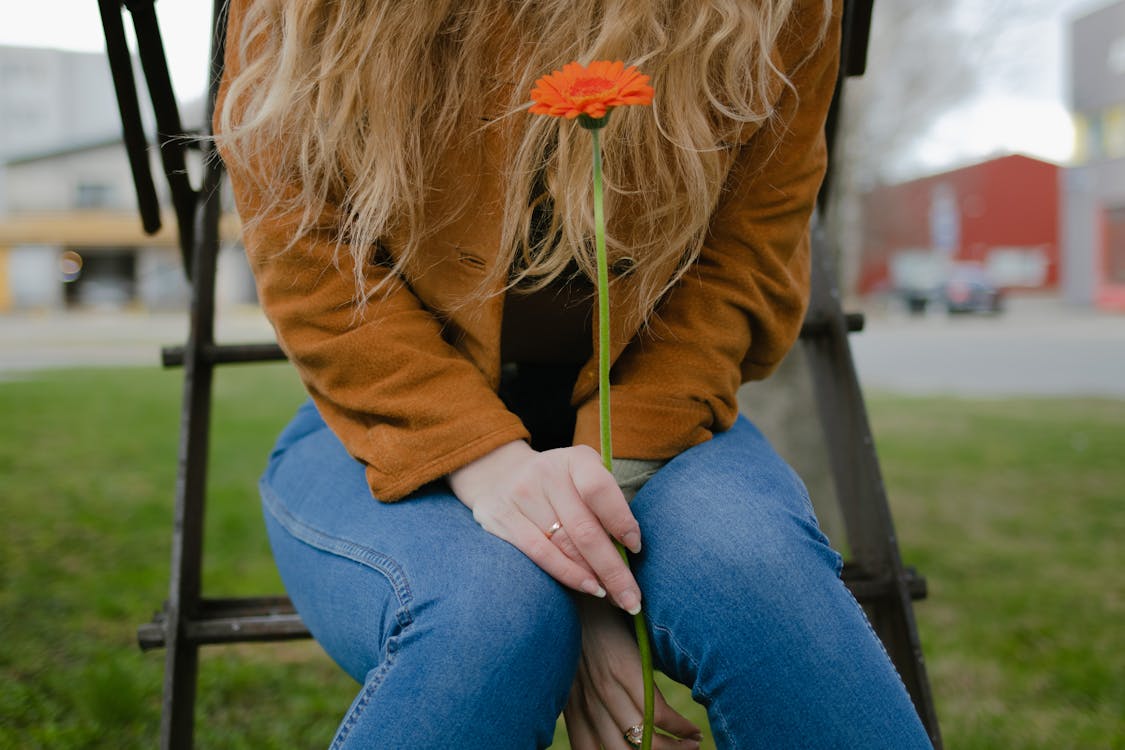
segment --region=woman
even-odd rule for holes
[[[563,710],[573,748],[628,748],[641,714],[641,666],[623,611],[646,610],[658,668],[694,689],[721,747],[929,747],[905,690],[855,602],[838,579],[840,559],[818,529],[804,486],[736,408],[739,383],[768,375],[796,338],[807,299],[809,217],[826,162],[821,129],[835,80],[840,8],[830,0],[709,0],[463,0],[336,2],[324,0],[231,0],[225,77],[215,120],[263,305],[311,397],[279,439],[261,486],[271,544],[285,584],[315,638],[363,687],[341,724],[333,748],[545,748]],[[626,59],[640,66],[658,86],[655,106],[616,111],[606,132],[616,478],[600,465],[590,319],[592,267],[588,135],[572,125],[525,114],[527,93],[536,77],[573,59]],[[657,699],[658,748],[698,747],[698,728]],[[634,575],[615,552],[612,538],[631,549]]]

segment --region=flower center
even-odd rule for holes
[[[613,82],[605,78],[597,77],[581,78],[574,81],[569,90],[569,95],[576,98],[588,97],[597,95],[605,92],[611,90],[613,86]]]

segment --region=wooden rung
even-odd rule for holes
[[[285,360],[286,356],[278,344],[271,342],[266,343],[236,344],[206,344],[201,347],[201,354],[204,361],[213,364],[227,364],[278,361]],[[163,347],[161,351],[163,366],[167,368],[183,366],[187,348],[181,345]],[[805,338],[829,335],[831,331],[830,321],[823,319],[810,319],[803,324],[800,335]],[[851,332],[858,332],[863,330],[865,323],[864,313],[848,313],[844,315],[846,331]]]
[[[256,597],[231,599],[206,599],[201,602],[199,615],[184,622],[182,638],[197,645],[264,641],[294,640],[309,637],[309,633],[287,597]],[[151,622],[141,625],[137,632],[139,646],[145,651],[164,647],[166,643],[167,610],[156,613]]]
[[[201,347],[201,354],[203,361],[213,364],[223,364],[280,361],[285,360],[286,356],[277,343],[267,343],[237,344],[206,344]],[[183,366],[186,355],[186,347],[181,345],[164,347],[161,351],[163,366],[167,368]]]
[[[281,596],[204,599],[201,603],[199,616],[184,622],[183,638],[198,645],[262,641],[294,640],[309,637],[309,633],[287,597]],[[878,579],[867,573],[858,566],[850,563],[845,565],[842,578],[857,600],[864,603],[897,595],[897,588],[891,578]],[[144,651],[165,647],[167,616],[165,610],[156,614],[151,622],[141,625],[138,629],[138,643]],[[905,583],[912,599],[916,600],[926,598],[926,580],[912,568],[905,568],[904,574]]]
[[[897,596],[897,587],[893,578],[888,577],[876,578],[856,565],[847,562],[844,567],[841,578],[860,604],[885,598]],[[914,568],[906,567],[903,571],[903,577],[911,600],[926,599],[927,593],[926,579],[918,574]]]
[[[832,334],[832,322],[829,318],[822,316],[813,318],[807,318],[802,326],[800,333],[801,338],[824,337]],[[845,328],[848,333],[861,332],[865,327],[865,314],[857,312],[843,314]]]

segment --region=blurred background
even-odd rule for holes
[[[849,82],[829,213],[846,307],[866,313],[866,329],[850,339],[872,419],[904,558],[929,579],[930,598],[915,607],[948,748],[1125,748],[1125,552],[1125,197],[1125,0],[876,0],[866,76]],[[0,0],[0,503],[0,747],[150,747],[158,725],[161,655],[136,653],[132,630],[165,596],[176,454],[180,374],[158,370],[158,346],[184,340],[188,297],[170,211],[158,236],[142,233],[94,0]],[[217,387],[205,582],[212,593],[280,592],[257,516],[254,482],[269,445],[302,393],[287,367],[280,365],[222,372]],[[322,747],[352,695],[350,683],[310,643],[208,651],[200,694],[200,747]],[[785,425],[813,423],[797,363],[742,399],[808,481],[830,537],[835,537],[832,499],[815,436]],[[201,128],[208,49],[209,2],[160,0],[156,7],[185,124]],[[258,341],[273,335],[258,309],[234,218],[226,218],[218,274],[218,335],[221,340]],[[278,684],[292,686],[281,711]]]
[[[1109,0],[952,0],[920,6],[899,0],[881,0],[876,4],[867,75],[850,83],[842,138],[835,156],[836,193],[829,219],[841,254],[841,286],[849,301],[874,313],[944,319],[948,313],[1018,318],[1025,313],[1053,321],[1125,310],[1125,9]],[[4,0],[5,18],[0,37],[0,315],[18,320],[29,340],[0,364],[8,370],[66,357],[51,350],[50,321],[65,320],[75,342],[95,314],[123,313],[125,327],[149,312],[145,328],[162,337],[153,320],[174,328],[188,295],[170,231],[148,238],[140,230],[95,3],[71,0],[24,4]],[[187,0],[164,0],[157,4],[173,79],[188,127],[200,127],[207,51],[207,11]],[[245,314],[242,324],[253,325],[254,286],[237,244],[237,225],[228,221],[219,277],[219,306]],[[108,356],[102,343],[90,338],[94,351],[67,347],[76,363]]]

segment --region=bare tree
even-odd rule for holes
[[[840,255],[840,284],[846,294],[852,291],[862,248],[863,220],[861,198],[864,193],[897,174],[902,174],[922,136],[943,113],[976,94],[978,78],[967,34],[958,21],[957,8],[951,0],[920,2],[913,0],[876,0],[869,44],[867,70],[864,77],[848,81],[833,160],[835,182],[829,214]]]
[[[876,186],[917,175],[921,165],[917,157],[918,148],[932,126],[945,114],[977,97],[1005,91],[1017,96],[1050,97],[1060,85],[1060,60],[1043,56],[1044,46],[1058,30],[1058,21],[1098,0],[875,0],[866,74],[849,82],[844,100],[840,132],[833,157],[836,182],[829,214],[841,256],[841,287],[849,294],[854,288],[862,242],[861,196]]]

